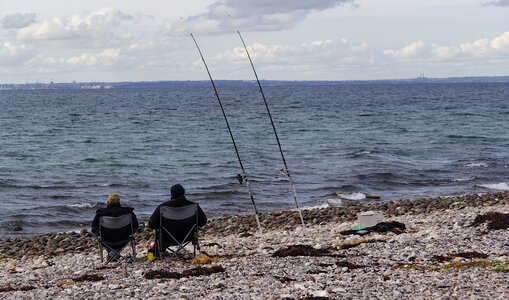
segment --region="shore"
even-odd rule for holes
[[[138,257],[104,265],[100,263],[96,239],[86,230],[75,233],[56,233],[0,239],[0,299],[100,299],[104,298],[135,299],[159,298],[182,299],[416,299],[455,299],[460,298],[509,299],[509,229],[509,191],[504,193],[403,201],[377,202],[366,204],[354,204],[302,211],[307,227],[303,229],[296,211],[264,213],[260,216],[263,232],[257,233],[255,219],[250,215],[211,219],[201,232],[201,260],[191,261],[190,257],[177,260],[166,259],[149,262],[145,259],[148,246],[153,239],[153,232],[148,230],[136,236]],[[339,232],[357,227],[355,220],[358,211],[377,210],[384,212],[384,221],[395,221],[405,224],[406,229],[357,235],[343,235]]]

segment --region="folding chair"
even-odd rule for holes
[[[164,206],[160,207],[160,221],[161,227],[156,230],[157,239],[157,247],[158,251],[157,256],[160,259],[164,251],[168,250],[172,253],[171,258],[176,257],[183,248],[191,242],[193,245],[193,257],[197,256],[195,251],[200,249],[198,241],[198,204],[192,204],[182,207],[172,207]],[[176,246],[175,250],[171,249],[172,246]]]
[[[109,262],[116,257],[120,257],[120,252],[130,244],[132,249],[132,258],[136,257],[135,241],[133,235],[135,231],[134,231],[131,214],[125,214],[117,217],[103,216],[99,218],[99,231],[98,239],[101,262],[104,262],[103,253],[103,249],[114,254],[108,256],[107,262]]]

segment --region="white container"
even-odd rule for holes
[[[383,213],[379,211],[364,211],[366,212],[361,212],[357,214],[357,221],[358,223],[360,228],[370,227],[375,225],[383,221]]]

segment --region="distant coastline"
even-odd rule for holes
[[[211,83],[207,80],[188,80],[186,81],[137,81],[115,82],[96,82],[44,83],[0,84],[0,91],[5,90],[40,90],[57,89],[68,90],[72,89],[81,90],[114,89],[143,89],[190,88],[209,87]],[[261,80],[264,86],[270,87],[279,86],[313,86],[326,85],[330,86],[337,85],[364,84],[413,84],[420,83],[424,84],[435,83],[453,84],[470,83],[509,83],[509,76],[476,76],[474,77],[459,77],[437,78],[420,77],[408,79],[391,79],[369,80],[348,80],[336,81],[318,80],[314,81],[308,80],[301,81],[279,80]],[[216,80],[216,85],[224,87],[231,87],[256,86],[256,81],[252,80]]]

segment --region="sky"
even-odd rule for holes
[[[124,0],[0,0],[0,83],[57,82],[192,80],[209,80],[190,33],[195,36],[214,79],[253,80],[254,76],[237,31],[242,33],[260,78],[268,80],[357,80],[414,78],[422,75],[435,78],[463,76],[509,76],[509,0],[281,0],[277,1],[261,0],[146,0],[142,1]]]

